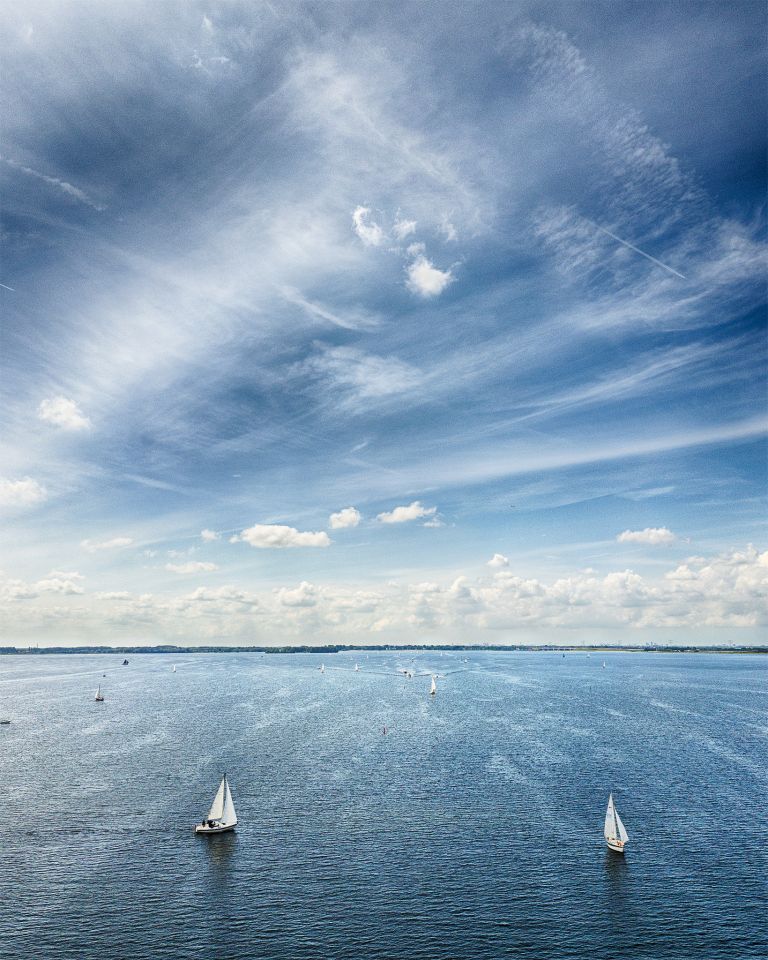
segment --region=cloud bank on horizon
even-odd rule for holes
[[[3,376],[0,511],[8,534],[0,561],[0,615],[8,642],[106,641],[343,642],[505,642],[601,629],[663,635],[714,631],[724,642],[749,642],[768,621],[766,543],[765,208],[766,11],[762,5],[624,4],[559,3],[413,5],[406,26],[396,4],[137,3],[121,8],[87,2],[34,2],[0,13],[5,58],[2,241]]]

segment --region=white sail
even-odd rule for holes
[[[621,843],[626,843],[629,839],[626,829],[617,812],[614,806],[614,814],[616,827],[618,831],[618,838],[623,842]]]
[[[437,690],[436,681],[434,674],[431,679],[431,685],[430,694],[435,695]]]
[[[613,802],[612,793],[609,797],[608,805],[605,817],[604,834],[606,840],[612,840],[616,839],[615,810]]]
[[[211,820],[221,820],[224,812],[225,803],[226,777],[224,777],[221,782],[213,801],[206,819]]]
[[[230,788],[225,776],[224,782],[225,786],[225,792],[223,809],[220,819],[220,823],[224,826],[233,826],[237,824],[237,818]]]
[[[355,664],[354,670],[356,671],[354,672],[359,672],[359,668],[360,669],[358,664]]]
[[[322,663],[319,669],[321,673],[324,673],[325,671],[324,663],[323,665]]]

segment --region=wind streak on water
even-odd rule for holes
[[[0,955],[34,958],[275,958],[391,958],[491,960],[499,957],[564,958],[742,958],[765,956],[764,888],[766,827],[762,816],[766,746],[755,719],[766,716],[764,659],[742,656],[608,655],[606,671],[594,657],[520,653],[452,655],[429,652],[394,658],[391,654],[316,656],[198,655],[171,672],[170,658],[135,655],[125,668],[113,657],[1,657],[0,713],[14,722],[0,729],[0,778],[5,798],[0,870],[4,899],[0,915]],[[192,833],[226,770],[241,822],[236,834],[201,839]],[[601,823],[610,789],[631,836],[626,859],[606,852]],[[732,709],[739,687],[751,689],[748,714]],[[107,697],[103,705],[92,700],[96,675]],[[437,697],[428,696],[430,673],[441,675]],[[395,671],[413,669],[412,681]]]

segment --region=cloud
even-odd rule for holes
[[[395,357],[386,357],[370,354],[353,347],[340,346],[326,349],[317,356],[311,358],[301,366],[301,372],[318,375],[328,385],[334,403],[366,412],[370,406],[370,401],[395,396],[411,391],[420,385],[423,379],[421,371]]]
[[[184,598],[185,601],[193,603],[228,604],[239,604],[251,607],[260,605],[257,598],[231,585],[227,585],[213,589],[200,587]]]
[[[662,528],[647,528],[637,531],[626,530],[617,536],[617,542],[622,543],[638,543],[652,545],[664,545],[672,543],[676,540],[676,535],[663,526]]]
[[[30,477],[18,480],[12,480],[0,477],[0,506],[20,507],[29,506],[45,501],[48,496],[45,487]]]
[[[371,212],[368,207],[358,206],[352,214],[355,232],[365,245],[372,246],[379,246],[384,242],[385,236],[381,227],[373,221],[367,222]]]
[[[56,577],[46,579],[36,582],[35,587],[38,591],[43,592],[58,593],[66,595],[81,595],[85,592],[82,587],[72,579]]]
[[[509,559],[505,556],[496,552],[491,559],[487,563],[488,566],[496,568],[505,567],[509,567]]]
[[[397,506],[390,512],[385,512],[378,514],[377,519],[379,522],[387,524],[394,524],[407,522],[421,518],[433,516],[438,511],[436,507],[425,508],[419,501],[415,501],[407,506]]]
[[[424,255],[420,255],[406,268],[407,278],[406,286],[413,292],[425,298],[437,296],[455,279],[450,270],[443,271],[436,267]]]
[[[401,241],[416,231],[417,223],[413,220],[402,220],[398,218],[395,222],[392,229],[396,239]]]
[[[325,531],[315,532],[301,532],[292,527],[283,525],[265,525],[257,524],[230,538],[230,542],[248,542],[252,547],[262,549],[278,549],[308,547],[328,547],[332,542]]]
[[[378,324],[379,318],[374,314],[360,307],[330,308],[324,304],[307,299],[295,288],[284,286],[281,290],[282,295],[286,301],[302,308],[305,313],[314,320],[319,320],[326,326],[330,324],[343,329],[354,330],[360,330],[371,329]]]
[[[38,415],[40,419],[66,430],[75,431],[90,429],[91,422],[80,410],[76,402],[62,396],[44,400],[39,404]]]
[[[88,206],[97,211],[103,211],[107,207],[94,201],[81,189],[60,178],[47,175],[7,158],[0,158],[5,163],[12,168],[20,171],[26,175],[44,182],[56,188],[67,196]]]
[[[220,534],[215,531],[206,528],[201,531],[200,535],[201,539],[205,542],[211,542],[216,541],[220,539]]]
[[[293,607],[314,607],[317,603],[317,590],[315,586],[303,580],[300,585],[294,589],[282,588],[278,590],[276,595],[280,604],[284,606]]]
[[[80,546],[88,552],[93,553],[103,550],[107,550],[127,547],[133,544],[133,539],[126,537],[117,537],[106,541],[95,541],[87,539],[81,541]]]
[[[353,507],[348,507],[330,515],[329,522],[331,529],[340,529],[359,526],[361,515],[357,509]]]
[[[123,602],[131,601],[133,599],[133,595],[126,591],[108,591],[106,592],[98,592],[94,595],[97,600]]]
[[[178,564],[169,563],[165,565],[165,569],[171,572],[182,574],[189,574],[201,572],[210,572],[219,569],[217,564],[211,562],[197,561],[189,561],[189,562]]]

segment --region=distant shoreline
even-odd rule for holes
[[[25,647],[0,647],[0,655],[24,655],[99,654],[110,655],[228,653],[286,654],[299,653],[333,654],[349,652],[449,651],[454,652],[540,652],[579,653],[604,652],[617,653],[705,653],[728,654],[768,654],[768,646],[707,646],[685,645],[674,646],[632,645],[575,645],[571,646],[543,645],[438,645],[409,644],[405,645],[342,645],[265,647],[261,646],[188,646],[160,645],[141,646]]]

